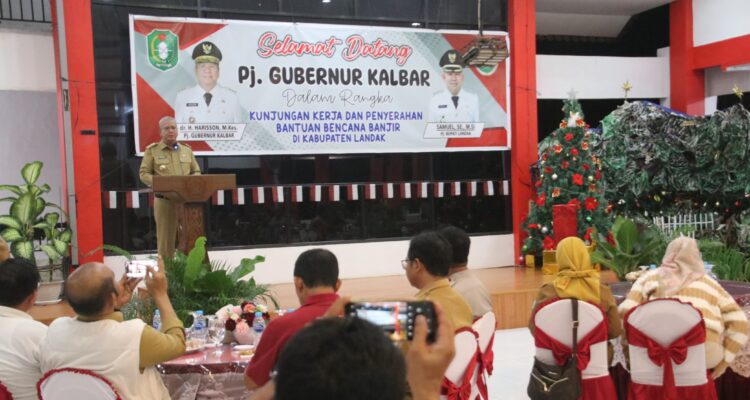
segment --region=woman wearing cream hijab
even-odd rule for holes
[[[747,317],[731,296],[714,280],[704,273],[704,265],[696,239],[682,236],[675,239],[668,245],[660,267],[641,276],[634,283],[627,297],[619,307],[620,314],[624,315],[635,306],[655,298],[675,298],[683,302],[690,303],[702,313],[706,328],[706,340],[705,344],[707,368],[712,369],[714,379],[721,375],[747,341],[748,327]]]
[[[568,237],[558,243],[556,254],[559,270],[552,282],[542,285],[532,308],[536,309],[538,305],[551,298],[574,298],[600,306],[605,311],[608,321],[608,330],[609,338],[614,338],[620,336],[622,332],[622,326],[616,303],[609,287],[601,284],[598,271],[594,270],[591,264],[588,251],[583,241],[577,237]],[[533,319],[529,324],[529,329],[534,330]]]

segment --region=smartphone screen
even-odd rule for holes
[[[390,302],[369,302],[351,303],[347,305],[347,315],[354,316],[366,320],[382,328],[389,336],[393,341],[401,341],[407,339],[408,315],[407,316],[408,303],[401,301],[394,301]]]
[[[126,275],[130,278],[144,278],[146,274],[147,270],[147,266],[153,267],[155,271],[158,270],[158,261],[150,259],[144,259],[142,260],[134,260],[127,263],[127,271]]]
[[[391,340],[398,341],[406,339],[406,334],[407,318],[406,311],[409,305],[404,301],[386,301],[384,302],[360,303],[352,303],[349,315],[367,320],[380,327],[390,336]]]
[[[425,317],[428,330],[427,339],[430,343],[434,342],[437,329],[437,322],[435,314],[434,304],[430,301],[384,301],[380,302],[357,302],[345,304],[345,314],[352,317],[362,318],[382,328],[393,341],[412,340],[414,333],[414,324],[417,316],[421,315]]]

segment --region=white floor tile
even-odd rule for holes
[[[494,354],[494,370],[493,375],[489,377],[488,386],[489,397],[493,400],[527,400],[526,389],[533,361],[534,351],[534,345],[532,336],[527,328],[496,330],[493,348]]]

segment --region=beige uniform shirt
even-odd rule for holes
[[[149,187],[152,186],[153,175],[160,176],[189,175],[200,175],[200,169],[191,149],[188,145],[180,143],[175,144],[176,149],[168,147],[164,142],[158,142],[150,145],[146,148],[140,168],[140,180]]]
[[[451,287],[462,296],[470,307],[475,318],[481,317],[487,313],[492,311],[492,303],[490,295],[487,289],[481,281],[474,275],[472,271],[467,269],[463,271],[457,272],[450,275]]]
[[[440,304],[447,319],[451,324],[455,330],[466,327],[471,327],[473,322],[473,318],[471,310],[469,306],[463,298],[451,287],[448,278],[438,280],[427,285],[418,292],[415,297],[419,300],[429,300]]]

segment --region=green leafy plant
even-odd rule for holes
[[[186,255],[177,251],[173,259],[164,260],[168,281],[168,289],[170,300],[178,316],[188,326],[194,310],[202,310],[207,314],[213,314],[226,304],[239,304],[245,300],[261,299],[278,307],[275,298],[269,294],[267,286],[256,284],[254,278],[243,279],[254,271],[256,264],[264,262],[266,257],[258,256],[251,259],[247,258],[241,260],[240,265],[233,268],[221,262],[206,262],[206,237],[199,237],[192,250]],[[150,323],[154,307],[152,301],[136,297],[122,310],[127,317],[138,317]],[[132,260],[132,254],[116,246],[106,245],[101,248]]]
[[[728,247],[722,242],[710,240],[700,240],[699,244],[704,261],[714,265],[712,270],[716,277],[723,280],[743,281],[746,282],[750,281],[750,258],[737,249]]]
[[[605,236],[599,234],[599,240],[597,244],[597,250],[591,254],[591,263],[599,263],[615,272],[618,279],[623,280],[628,272],[637,270],[640,265],[649,264],[653,262],[658,262],[660,255],[658,251],[663,242],[661,235],[654,229],[643,224],[639,225],[629,218],[623,217],[617,217],[612,227],[612,237],[614,241],[614,245],[608,242]]]
[[[51,190],[48,184],[37,185],[37,181],[40,177],[43,165],[41,161],[35,161],[24,166],[20,172],[25,183],[21,185],[0,184],[0,191],[10,192],[13,196],[0,198],[0,202],[11,202],[9,214],[0,216],[0,226],[3,227],[0,234],[10,245],[11,252],[14,257],[26,259],[37,265],[35,251],[42,251],[48,256],[50,265],[59,263],[69,252],[72,233],[66,226],[60,226],[61,216],[68,217],[64,210],[55,204],[44,200],[43,195]],[[44,213],[49,208],[53,208],[59,211]]]

